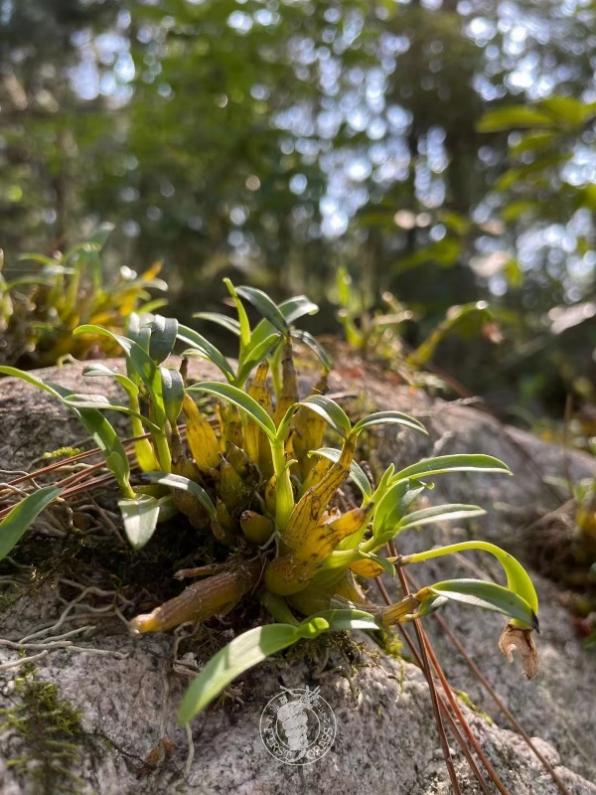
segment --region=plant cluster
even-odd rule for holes
[[[137,549],[148,543],[162,522],[177,514],[197,530],[197,557],[208,539],[216,554],[177,575],[198,578],[177,596],[130,621],[134,633],[166,631],[186,622],[199,623],[249,600],[258,600],[273,622],[248,630],[212,658],[187,691],[178,714],[184,724],[205,707],[235,676],[266,657],[301,640],[332,630],[384,630],[434,611],[450,600],[501,612],[511,620],[500,646],[508,653],[516,646],[533,652],[532,630],[537,628],[537,596],[529,576],[517,560],[492,543],[472,540],[399,557],[392,545],[401,532],[433,523],[477,517],[485,512],[474,504],[454,504],[419,507],[419,498],[441,474],[478,473],[511,474],[503,462],[486,454],[446,455],[421,460],[400,470],[391,464],[374,485],[356,460],[359,438],[378,426],[426,434],[419,420],[398,411],[378,411],[353,421],[336,401],[325,393],[329,360],[314,338],[294,326],[299,319],[318,310],[304,295],[276,304],[263,291],[225,281],[236,316],[201,312],[199,318],[222,326],[238,338],[237,361],[229,361],[204,335],[167,317],[131,315],[125,335],[99,325],[82,325],[74,330],[75,338],[104,336],[124,352],[125,372],[118,372],[96,362],[84,369],[86,377],[114,379],[128,399],[117,404],[100,394],[78,394],[11,367],[0,367],[1,374],[18,377],[50,393],[76,413],[105,456],[105,465],[119,486],[123,524],[130,543]],[[367,582],[402,567],[469,550],[491,553],[503,567],[506,585],[472,579],[434,581],[386,608],[374,605],[366,591]],[[15,506],[1,513],[0,558],[8,554],[40,511],[69,491],[49,485],[31,494]],[[295,345],[308,347],[321,364],[322,376],[308,397],[300,397]],[[221,380],[189,380],[188,361],[193,355],[207,360],[220,372]],[[120,412],[130,418],[133,450],[126,447],[105,412]],[[349,481],[356,497],[349,508],[337,497]],[[183,344],[181,365],[169,359],[177,343]],[[255,326],[250,323],[247,303],[263,317]]]
[[[493,312],[484,300],[451,306],[441,321],[435,325],[415,348],[410,348],[404,340],[403,325],[417,319],[416,314],[407,306],[402,303],[388,290],[381,295],[386,310],[375,310],[373,301],[365,300],[360,291],[355,289],[347,269],[338,268],[334,293],[334,301],[338,307],[337,317],[343,329],[346,342],[353,348],[368,354],[372,353],[394,366],[408,380],[415,375],[417,380],[429,384],[437,381],[430,374],[421,372],[431,361],[439,345],[448,337],[455,336],[465,340],[481,335],[495,343],[500,342],[502,337]]]
[[[153,312],[165,303],[163,299],[151,299],[151,290],[166,291],[168,285],[158,277],[161,266],[158,262],[139,276],[130,268],[122,267],[116,279],[107,279],[102,265],[101,252],[113,227],[105,223],[88,239],[64,252],[58,252],[51,256],[35,253],[22,254],[20,261],[28,265],[13,269],[20,271],[25,267],[26,272],[10,280],[3,272],[4,261],[0,258],[0,333],[0,359],[5,362],[18,363],[25,360],[29,366],[51,366],[68,354],[85,359],[92,353],[114,354],[119,348],[104,337],[95,335],[73,336],[73,330],[82,323],[100,324],[113,331],[124,331],[123,326],[132,312]]]

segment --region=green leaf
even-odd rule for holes
[[[379,626],[376,621],[373,615],[366,611],[354,608],[336,608],[317,613],[317,617],[322,618],[329,624],[329,629],[333,631],[343,631],[360,629],[363,630],[378,630]]]
[[[425,508],[408,514],[399,521],[397,527],[399,531],[432,523],[447,521],[453,521],[475,517],[486,514],[486,511],[478,506],[462,504],[446,504]]]
[[[276,433],[276,427],[273,421],[269,415],[257,401],[241,389],[230,384],[206,381],[190,386],[186,392],[205,392],[227,401],[237,406],[261,427],[270,440],[274,441]]]
[[[553,120],[551,116],[536,109],[523,105],[514,105],[500,108],[485,114],[477,125],[477,130],[482,133],[500,132],[518,128],[547,128],[553,126]]]
[[[63,399],[63,403],[68,407],[75,409],[80,416],[81,410],[88,409],[100,411],[105,410],[113,411],[137,418],[151,430],[159,432],[161,430],[160,426],[152,422],[135,410],[123,405],[111,403],[108,398],[100,394],[81,394],[65,392]]]
[[[470,551],[487,552],[495,557],[503,569],[507,580],[507,588],[516,594],[528,604],[534,613],[538,614],[538,597],[532,581],[528,573],[519,561],[500,547],[487,541],[477,540],[469,540],[432,548],[418,553],[402,556],[402,565],[421,563],[440,557]]]
[[[304,316],[309,315],[311,316],[319,312],[319,307],[304,295],[298,295],[285,300],[278,306],[288,325],[292,324],[297,320]]]
[[[149,350],[149,344],[151,332],[149,327],[146,325],[141,325],[141,319],[136,311],[129,316],[127,326],[127,337],[138,344],[147,354]]]
[[[229,317],[221,313],[207,312],[199,312],[197,313],[193,313],[192,317],[210,322],[219,325],[237,336],[240,336],[240,322],[234,318]]]
[[[370,414],[355,424],[354,431],[358,433],[365,429],[382,424],[398,424],[427,435],[429,435],[424,425],[416,419],[407,414],[396,411],[381,411]]]
[[[83,373],[84,377],[108,377],[114,380],[123,387],[129,396],[137,396],[139,392],[138,386],[129,378],[125,375],[118,372],[98,362],[94,363],[84,368]]]
[[[161,374],[163,401],[166,416],[171,425],[175,426],[180,413],[185,392],[184,380],[178,370],[161,367]]]
[[[514,593],[507,588],[497,584],[475,579],[455,579],[435,583],[429,587],[433,594],[445,597],[452,600],[501,613],[511,618],[522,622],[531,628],[538,629],[538,618],[525,599]]]
[[[240,383],[244,382],[254,367],[270,355],[275,345],[279,343],[280,339],[279,334],[271,334],[257,344],[248,346],[243,355],[242,363],[239,368],[237,379]]]
[[[159,502],[155,497],[148,495],[141,495],[132,499],[122,499],[117,502],[121,512],[127,537],[135,550],[141,549],[151,538],[156,528],[159,516],[160,508]]]
[[[566,126],[575,127],[581,127],[589,117],[596,115],[596,103],[584,103],[572,97],[560,95],[556,95],[540,101],[539,106],[540,110],[545,112],[558,121],[563,122]]]
[[[232,281],[228,278],[224,278],[223,282],[231,297],[237,311],[238,323],[238,328],[240,340],[240,350],[242,354],[249,345],[251,341],[251,331],[249,319],[243,304]]]
[[[151,333],[149,344],[149,354],[152,360],[158,365],[162,362],[172,353],[177,338],[178,328],[178,321],[173,318],[169,318],[159,315],[155,315],[153,319],[148,325],[150,329]]]
[[[385,490],[378,489],[377,501],[373,518],[373,534],[377,539],[392,538],[399,532],[398,525],[403,518],[410,506],[424,490],[424,486],[411,486],[409,480],[403,480],[388,486]]]
[[[6,375],[6,376],[18,378],[48,393],[59,400],[63,400],[61,394],[55,389],[30,373],[11,366],[4,365],[0,365],[0,374]]]
[[[360,490],[362,494],[365,498],[370,498],[373,493],[373,488],[367,476],[364,471],[356,461],[352,461],[350,465],[350,478]],[[323,447],[309,453],[309,456],[318,455],[326,458],[334,463],[339,461],[341,454],[341,450],[336,448]]]
[[[60,495],[62,489],[52,486],[46,486],[26,497],[13,507],[0,523],[0,560],[4,559],[16,545],[36,518],[48,505]]]
[[[215,346],[199,333],[181,324],[178,329],[178,338],[189,345],[195,351],[200,355],[213,363],[226,377],[229,381],[233,381],[235,377],[232,369],[226,358],[223,355]]]
[[[115,333],[101,326],[93,324],[84,324],[75,328],[72,333],[75,336],[86,334],[90,334],[94,336],[104,336],[110,339],[119,345],[124,351],[127,356],[130,356],[132,346],[135,344],[132,340],[127,337]]]
[[[282,624],[271,624],[249,630],[233,640],[209,660],[187,690],[178,709],[178,722],[183,725],[187,723],[213,701],[226,686],[238,676],[272,655],[290,646],[301,639],[300,625]]]
[[[552,131],[544,132],[529,132],[523,135],[518,142],[509,147],[509,153],[516,156],[527,152],[539,152],[548,149],[557,139],[557,133]]]
[[[126,453],[113,426],[96,408],[89,408],[85,407],[77,408],[69,404],[67,399],[73,392],[60,386],[47,384],[30,373],[22,371],[17,368],[6,366],[0,366],[0,374],[16,377],[48,393],[73,410],[87,430],[92,436],[96,444],[103,452],[107,465],[114,475],[120,487],[125,494],[131,492],[129,481],[130,470]]]
[[[350,434],[352,427],[350,420],[344,410],[334,401],[323,395],[313,395],[298,403],[312,410],[320,416],[339,434],[345,438]]]
[[[169,473],[159,472],[150,472],[143,475],[143,479],[156,483],[187,492],[195,496],[208,513],[212,520],[217,520],[217,515],[216,508],[208,493],[197,483],[183,476]]]
[[[497,473],[511,475],[511,471],[502,461],[495,457],[483,454],[455,454],[422,459],[414,464],[399,471],[393,476],[393,482],[423,478],[451,472],[460,471],[486,473]]]
[[[129,481],[130,469],[126,452],[113,426],[101,412],[95,409],[82,408],[77,410],[79,416],[86,429],[92,436],[97,446],[102,450],[108,467],[114,475],[120,487],[124,493],[132,492]]]
[[[290,326],[301,317],[308,315],[312,315],[318,312],[318,306],[302,295],[299,295],[288,299],[279,304],[279,309],[285,319],[286,324]],[[251,340],[251,346],[255,346],[272,333],[275,332],[275,327],[267,320],[263,319],[255,328],[252,333]]]
[[[273,325],[281,334],[285,335],[288,331],[288,324],[283,314],[280,309],[265,292],[259,289],[246,286],[239,286],[234,289],[238,295],[248,301],[259,311],[261,315]]]
[[[127,371],[133,382],[139,379],[143,382],[151,397],[155,421],[160,425],[165,421],[165,411],[163,405],[161,378],[158,368],[143,346],[146,339],[147,348],[150,343],[150,329],[146,327],[139,327],[133,317],[129,324],[129,328],[139,341],[114,333],[103,327],[90,324],[81,325],[73,331],[74,335],[88,333],[107,337],[119,344],[126,353],[127,361]]]
[[[296,329],[292,331],[291,336],[308,347],[320,361],[326,371],[330,371],[333,363],[331,359],[325,350],[312,334],[304,330]]]

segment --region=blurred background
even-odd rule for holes
[[[188,319],[194,311],[213,309],[222,297],[221,276],[263,287],[278,299],[303,291],[325,308],[311,323],[313,332],[345,334],[353,348],[379,354],[381,338],[386,361],[403,356],[447,374],[462,395],[479,394],[498,415],[548,435],[569,434],[570,421],[582,447],[596,434],[594,410],[596,323],[595,267],[596,153],[596,4],[591,0],[340,0],[0,0],[0,244],[5,251],[4,284],[32,275],[43,260],[20,259],[31,250],[50,257],[84,240],[107,221],[115,226],[103,253],[103,267],[115,276],[122,267],[142,272],[159,260],[169,288],[167,313]]]

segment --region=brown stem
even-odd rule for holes
[[[453,789],[454,795],[461,795],[459,784],[441,715],[440,703],[438,698],[434,681],[427,657],[424,643],[421,634],[418,619],[413,621],[420,649],[420,666],[428,683],[433,711],[445,762]],[[377,578],[378,586],[387,604],[392,603],[383,583]],[[403,591],[406,596],[410,595],[407,583],[400,569],[398,569]]]
[[[261,573],[261,561],[255,560],[241,564],[188,586],[177,596],[160,605],[150,613],[137,616],[130,623],[131,631],[136,634],[151,632],[165,631],[187,622],[200,622],[220,613],[226,612],[238,603],[242,597],[256,585]]]
[[[469,656],[461,642],[442,617],[436,615],[436,620],[441,628],[458,650],[476,677],[489,694],[499,709],[505,716],[513,729],[521,736],[534,754],[544,766],[562,795],[570,795],[569,791],[559,777],[550,763],[534,744],[529,736],[495,690],[473,659]]]

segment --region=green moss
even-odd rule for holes
[[[59,795],[64,792],[73,795],[80,791],[81,781],[73,771],[81,756],[84,734],[82,730],[79,711],[60,696],[58,688],[55,684],[37,678],[34,666],[25,663],[20,674],[14,681],[15,706],[0,710],[0,732],[18,739],[19,755],[6,759],[6,765],[31,782],[36,795]]]
[[[41,461],[49,461],[61,458],[71,457],[79,454],[83,452],[82,448],[66,446],[54,450],[45,452],[41,457]]]
[[[467,692],[461,690],[457,690],[456,693],[460,700],[470,709],[476,714],[484,720],[488,724],[492,726],[494,722],[490,715],[483,711],[471,698]]]
[[[384,651],[390,656],[399,660],[404,660],[404,654],[403,650],[404,646],[403,642],[395,633],[384,631],[380,633],[380,642],[379,644]]]

